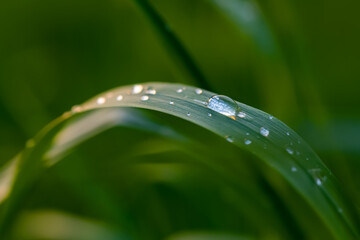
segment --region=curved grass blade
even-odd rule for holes
[[[142,10],[149,20],[158,34],[158,35],[171,54],[174,60],[183,71],[181,72],[186,72],[188,77],[189,77],[196,83],[201,87],[212,90],[202,71],[198,67],[193,59],[174,32],[171,30],[165,21],[149,2],[148,0],[134,0]]]
[[[114,89],[93,98],[78,107],[76,112],[66,114],[44,129],[35,139],[36,145],[25,150],[21,158],[22,164],[18,174],[22,176],[17,178],[7,203],[4,207],[6,211],[1,211],[2,223],[1,227],[3,232],[16,209],[16,200],[20,201],[25,188],[35,182],[27,180],[34,179],[41,171],[45,162],[40,161],[49,148],[49,143],[59,129],[61,123],[78,112],[109,107],[132,107],[150,109],[170,114],[187,120],[203,127],[225,138],[230,142],[253,153],[277,171],[307,200],[327,225],[337,239],[349,239],[356,238],[358,233],[349,213],[349,206],[345,204],[339,191],[335,178],[308,145],[293,131],[280,121],[272,116],[259,110],[222,96],[217,96],[213,93],[204,90],[178,84],[148,83],[143,85],[128,86]]]

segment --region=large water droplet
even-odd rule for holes
[[[268,136],[270,132],[269,131],[269,130],[263,127],[261,127],[260,130],[261,135],[265,136],[266,138]]]
[[[97,104],[101,105],[105,103],[106,101],[107,100],[103,97],[99,97],[97,100]]]
[[[145,95],[144,95],[140,97],[141,101],[148,101],[149,100],[149,96]]]
[[[226,96],[220,95],[215,95],[209,99],[207,106],[211,109],[221,114],[229,117],[233,119],[235,119],[235,117],[238,113],[240,109],[236,102],[230,98]]]
[[[142,92],[143,88],[143,86],[141,85],[134,85],[132,90],[132,94],[138,94]]]
[[[203,93],[203,90],[199,88],[198,87],[195,91],[195,93],[199,95]]]

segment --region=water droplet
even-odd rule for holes
[[[338,212],[341,213],[343,213],[343,209],[342,208],[338,208]]]
[[[227,141],[232,143],[233,141],[234,143],[234,139],[232,137],[228,136],[226,136],[226,139]]]
[[[246,117],[246,113],[245,113],[241,111],[242,112],[239,112],[237,116],[241,118],[245,118]]]
[[[318,186],[322,185],[322,181],[320,179],[316,179],[316,183]]]
[[[307,160],[309,160],[309,157],[304,158]]]
[[[207,116],[212,117],[212,114],[210,113],[207,114],[209,115]]]
[[[188,111],[186,115],[188,116],[191,116],[191,113],[189,112]]]
[[[149,96],[145,95],[144,95],[140,97],[141,101],[148,101],[149,100]]]
[[[27,148],[31,148],[35,146],[35,140],[33,139],[28,139],[30,140],[26,141],[26,146]]]
[[[132,90],[132,94],[138,94],[142,92],[143,88],[143,86],[141,85],[134,85]]]
[[[195,91],[195,93],[199,95],[203,93],[203,90],[199,88],[198,87]]]
[[[246,131],[246,135],[249,136],[251,134],[247,132]]]
[[[269,130],[263,127],[261,127],[260,130],[261,135],[265,136],[266,138],[269,134]]]
[[[118,101],[122,101],[123,100],[123,96],[122,95],[118,95],[116,99]]]
[[[99,97],[97,100],[97,104],[101,105],[105,103],[106,101],[107,100],[103,97]]]
[[[71,110],[73,113],[78,113],[82,111],[82,107],[80,105],[76,105],[72,107]]]
[[[145,92],[145,93],[153,95],[156,95],[157,92],[156,91],[153,87],[148,87]]]
[[[252,141],[248,139],[245,139],[244,142],[247,146],[248,145],[252,143]]]
[[[182,93],[183,92],[183,88],[180,88],[175,91],[178,93]]]
[[[174,105],[174,102],[172,101],[169,102],[170,105]]]
[[[291,155],[293,155],[294,151],[292,148],[288,147],[287,146],[286,151]]]
[[[292,169],[291,170],[292,172],[296,172],[297,170],[298,169],[294,166],[290,168]]]
[[[216,95],[212,97],[211,97],[208,102],[208,108],[220,113],[221,114],[229,117],[233,119],[235,119],[235,117],[239,111],[239,107],[234,100],[226,96],[220,95]]]
[[[290,133],[288,132],[285,133],[287,134],[285,135],[290,136]]]
[[[272,120],[274,117],[271,115],[269,115],[269,119]]]

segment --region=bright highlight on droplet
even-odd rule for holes
[[[297,170],[297,168],[293,166],[291,169],[292,172],[296,172]]]
[[[175,91],[178,93],[182,93],[184,91],[182,90],[184,89],[180,88]]]
[[[212,117],[212,114],[210,113],[208,113],[208,117]]]
[[[123,100],[123,96],[122,95],[118,95],[116,99],[118,101],[122,101]]]
[[[106,101],[107,100],[103,97],[99,97],[97,100],[97,104],[99,104],[100,105],[105,103]]]
[[[191,113],[189,112],[188,111],[186,115],[188,116],[191,116]]]
[[[141,85],[134,85],[133,89],[132,90],[132,94],[138,94],[142,92],[143,88],[143,86]]]
[[[195,93],[199,95],[203,93],[203,90],[198,88],[195,90]]]
[[[269,132],[270,134],[269,130],[263,127],[261,127],[260,130],[261,135],[265,136],[265,137],[269,136]]]
[[[232,143],[233,141],[234,143],[234,139],[232,137],[228,136],[225,137],[227,141]]]
[[[316,179],[316,183],[318,186],[322,185],[322,181],[320,179]]]
[[[226,96],[220,95],[216,95],[212,97],[208,100],[208,102],[207,107],[221,114],[229,117],[233,119],[235,119],[235,117],[238,113],[240,109],[236,102],[230,98]]]
[[[141,101],[148,101],[149,100],[149,96],[145,95],[144,95],[140,97]]]
[[[172,101],[169,102],[170,105],[174,105],[174,102]]]

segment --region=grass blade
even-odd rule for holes
[[[197,85],[206,89],[212,89],[202,72],[198,67],[193,59],[189,53],[175,34],[169,27],[165,21],[149,2],[148,0],[134,0],[142,10],[147,17],[157,33],[160,38],[169,51],[174,60],[182,70],[181,72],[187,73],[187,76],[193,80]]]
[[[141,85],[129,86],[117,88],[101,94],[78,106],[78,111],[66,114],[46,127],[35,139],[36,146],[25,150],[21,158],[22,163],[18,173],[22,178],[17,178],[5,208],[1,213],[2,220],[1,227],[3,232],[11,220],[26,189],[29,185],[33,184],[36,177],[44,168],[43,156],[48,151],[51,140],[59,130],[61,123],[79,112],[110,107],[132,107],[150,109],[170,114],[185,119],[209,130],[223,137],[233,144],[251,152],[277,171],[305,198],[327,225],[337,239],[349,239],[356,238],[358,233],[350,215],[351,207],[344,203],[342,196],[339,192],[336,180],[329,170],[307,144],[293,131],[279,120],[264,112],[246,105],[204,90],[178,84],[150,83]]]

